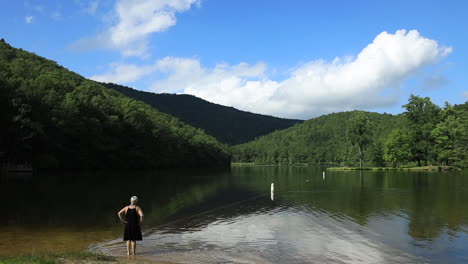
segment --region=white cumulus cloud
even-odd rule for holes
[[[180,92],[194,95],[224,105],[235,106],[242,109],[249,109],[249,106],[255,104],[264,98],[272,95],[276,89],[277,83],[266,78],[265,73],[267,66],[262,63],[251,65],[244,63],[232,66],[225,64],[218,64],[212,69],[208,69],[201,66],[199,60],[195,59],[177,58],[167,57],[157,62],[157,69],[162,72],[168,74],[167,78],[153,83],[149,90],[160,92]]]
[[[176,13],[186,11],[190,9],[192,5],[198,3],[199,0],[118,0],[115,5],[113,12],[116,21],[103,32],[93,37],[83,38],[72,46],[83,49],[104,48],[115,49],[121,51],[124,56],[144,56],[147,48],[148,38],[152,33],[162,32],[176,24]],[[97,9],[97,3],[96,6],[90,5],[90,11]]]
[[[265,76],[266,64],[249,65],[244,63],[236,66],[218,65],[213,69],[206,69],[200,66],[199,62],[192,59],[163,59],[160,63],[165,64],[165,71],[169,73],[167,79],[155,82],[152,87],[152,91],[173,91],[192,94],[213,102],[232,106],[249,111],[286,117],[307,118],[328,112],[369,108],[390,105],[396,102],[398,94],[399,86],[404,80],[426,65],[437,63],[441,59],[448,55],[453,50],[449,47],[442,47],[434,40],[422,37],[418,31],[399,30],[395,33],[382,32],[355,57],[336,58],[332,61],[317,60],[303,64],[291,72],[289,77],[281,81],[272,81]]]
[[[156,92],[167,92],[191,94],[213,102],[253,112],[291,118],[309,118],[326,113],[359,109],[367,109],[392,105],[398,101],[401,83],[425,66],[436,63],[445,57],[453,50],[449,47],[442,47],[434,40],[423,37],[418,31],[400,30],[394,33],[383,32],[376,36],[372,43],[363,48],[360,53],[353,57],[336,58],[332,61],[316,60],[305,63],[290,71],[289,76],[282,80],[272,80],[268,75],[268,66],[263,63],[252,64],[240,63],[236,65],[218,64],[212,68],[203,67],[199,59],[167,57],[163,58],[148,66],[124,65],[112,65],[109,73],[93,77],[94,79],[116,82],[130,82],[155,72],[166,75],[152,84],[149,90]]]

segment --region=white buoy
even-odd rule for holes
[[[274,201],[274,183],[271,183],[271,200]]]
[[[323,179],[325,179],[325,171],[323,171]]]

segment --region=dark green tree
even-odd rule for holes
[[[441,120],[432,131],[431,134],[434,138],[435,142],[434,148],[437,154],[437,158],[441,161],[443,165],[451,165],[456,162],[459,162],[463,159],[464,151],[463,137],[466,132],[464,128],[462,117],[460,116],[461,112],[456,111],[450,104],[446,103],[441,115]]]
[[[411,155],[410,150],[410,138],[406,130],[398,129],[394,129],[387,139],[385,143],[385,153],[384,157],[386,161],[390,162],[395,167],[399,167],[403,163],[408,161]]]
[[[353,146],[357,147],[357,152],[359,160],[359,165],[362,169],[363,165],[363,161],[364,153],[366,149],[372,142],[374,130],[373,132],[373,126],[371,121],[363,112],[359,111],[350,121],[347,127],[347,133],[349,140]]]
[[[413,95],[411,95],[408,104],[402,106],[406,109],[405,115],[407,116],[409,124],[409,133],[411,144],[411,160],[416,161],[420,167],[422,162],[423,162],[427,165],[428,160],[435,159],[436,154],[432,147],[434,146],[435,142],[434,138],[431,133],[436,126],[440,119],[441,108],[433,103],[428,96],[424,98]]]
[[[376,141],[378,142],[375,142],[371,150],[370,154],[370,158],[373,162],[375,167],[376,166],[381,167],[385,166],[385,160],[384,155],[385,155],[383,143],[380,141]]]

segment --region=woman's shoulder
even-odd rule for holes
[[[128,207],[129,206],[125,206],[118,212],[121,213],[125,213],[126,214]]]

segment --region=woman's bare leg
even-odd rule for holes
[[[127,251],[127,255],[130,255],[131,251],[130,252],[131,246],[131,241],[127,240],[129,241],[126,241]]]
[[[133,255],[136,255],[136,241],[132,241],[132,245]]]

